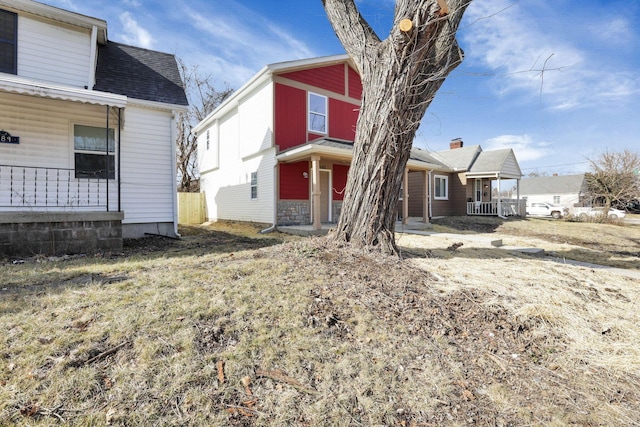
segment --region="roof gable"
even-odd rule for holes
[[[94,90],[119,94],[136,99],[176,105],[188,105],[187,99],[175,57],[169,54],[117,43],[109,41],[105,46],[99,47],[96,75],[96,82]]]
[[[473,176],[491,174],[499,174],[503,177],[514,178],[520,178],[522,174],[512,149],[501,149],[501,150],[482,151],[466,174],[469,176]]]

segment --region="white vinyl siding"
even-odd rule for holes
[[[272,144],[272,129],[273,123],[272,108],[264,108],[273,104],[273,87],[270,83],[262,86],[249,94],[248,97],[239,102],[238,110],[239,122],[243,124],[239,129],[239,155],[241,158],[250,156],[270,147]]]
[[[174,200],[176,196],[173,189],[175,165],[172,160],[172,151],[174,146],[171,136],[172,117],[170,112],[154,110],[131,106],[126,108],[124,118],[125,127],[122,133],[121,163],[122,167],[122,210],[126,213],[123,223],[174,222]]]
[[[239,112],[243,108],[238,108],[221,117],[208,129],[212,131],[217,126],[219,134],[219,168],[206,171],[201,174],[201,191],[206,193],[207,216],[211,221],[221,219],[269,223],[273,222],[274,202],[274,184],[275,148],[262,149],[265,131],[269,131],[271,126],[256,125],[260,122],[267,123],[265,118],[254,121],[257,131],[239,127]],[[244,135],[242,141],[253,149],[247,150],[248,157],[240,157],[245,148],[240,149],[240,135]],[[252,199],[252,173],[256,173],[256,185],[257,199]],[[206,152],[206,140],[203,136],[200,141],[201,152]],[[208,160],[203,160],[204,164],[211,165]],[[206,128],[201,134],[206,134]],[[259,154],[254,153],[259,148]]]
[[[2,117],[2,128],[15,136],[20,137],[20,144],[0,144],[0,165],[26,166],[30,167],[74,169],[73,123],[79,123],[99,127],[104,127],[106,118],[106,107],[76,103],[4,93],[0,93],[0,117]],[[117,210],[117,184],[111,181],[110,188],[110,209]],[[116,119],[113,113],[110,118],[112,126]]]
[[[22,77],[81,88],[87,87],[90,68],[89,60],[91,53],[91,34],[89,30],[79,31],[52,25],[41,21],[22,16],[18,17],[18,75]]]

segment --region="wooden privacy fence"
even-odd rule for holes
[[[205,193],[178,193],[178,222],[181,224],[203,224],[206,220],[206,212]]]

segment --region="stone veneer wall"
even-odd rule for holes
[[[30,256],[38,254],[49,255],[108,252],[122,250],[122,220],[125,214],[117,212],[78,212],[74,213],[38,212],[22,213],[15,212],[0,214],[0,256]]]
[[[280,200],[278,203],[277,220],[279,225],[303,225],[310,224],[310,202],[303,200]]]
[[[339,220],[340,217],[343,204],[343,200],[339,200],[337,201],[333,201],[332,204],[332,222],[337,224]]]

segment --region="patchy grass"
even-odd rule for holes
[[[640,421],[640,324],[637,312],[640,296],[637,281],[605,271],[567,265],[487,248],[463,246],[447,250],[449,242],[434,243],[432,236],[416,236],[410,247],[425,255],[404,260],[368,254],[319,239],[305,239],[275,234],[256,235],[257,227],[221,223],[183,229],[181,241],[152,238],[129,242],[123,253],[93,257],[29,259],[22,264],[0,263],[3,290],[0,300],[0,425],[194,425],[237,426],[270,425],[434,425],[637,425]],[[545,220],[537,225],[539,237],[558,233],[540,228],[557,223]]]
[[[615,267],[634,269],[640,270],[640,224],[628,224],[620,221],[604,224],[535,218],[503,220],[499,218],[489,217],[451,217],[434,220],[434,231],[450,233],[476,234],[481,233],[490,235],[496,238],[502,238],[505,245],[538,247],[557,257]]]

